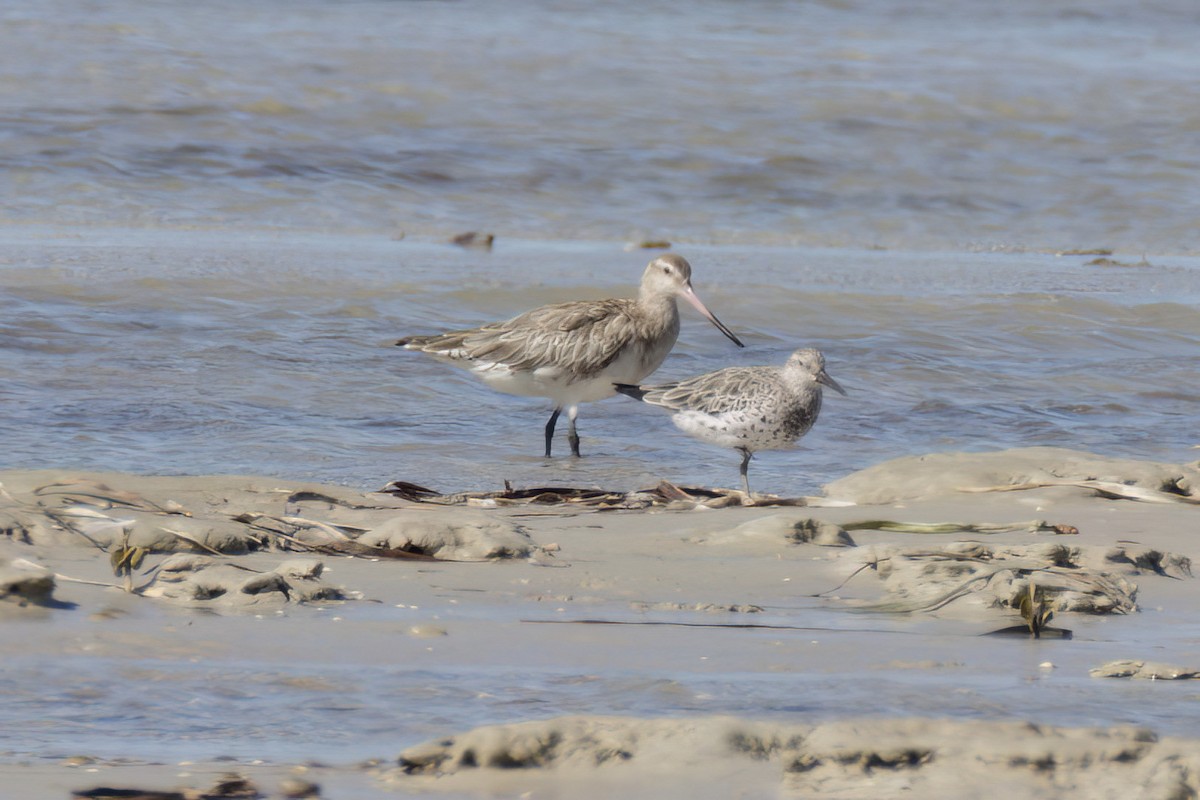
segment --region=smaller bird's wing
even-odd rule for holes
[[[781,386],[776,370],[768,368],[732,367],[675,382],[640,387],[645,392],[641,399],[648,403],[675,410],[690,410],[713,415],[753,408],[761,408],[775,403],[777,398],[782,399]]]

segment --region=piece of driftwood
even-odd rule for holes
[[[90,505],[102,508],[122,508],[166,515],[192,516],[191,512],[176,502],[170,501],[160,504],[132,492],[121,490],[115,490],[103,483],[90,480],[81,480],[47,484],[34,489],[33,494],[40,497],[61,496],[64,504]]]

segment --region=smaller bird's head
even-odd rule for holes
[[[825,360],[823,355],[819,350],[812,348],[803,348],[795,351],[789,358],[785,366],[785,370],[801,372],[805,377],[832,389],[845,396],[847,392],[832,378],[825,372]]]

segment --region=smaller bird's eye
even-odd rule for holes
[[[671,267],[665,266],[662,268],[664,273],[668,273],[670,272],[670,268]]]

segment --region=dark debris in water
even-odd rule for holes
[[[495,238],[493,234],[483,233],[473,231],[469,231],[455,236],[451,239],[451,243],[461,247],[475,248],[489,250],[492,248]]]

